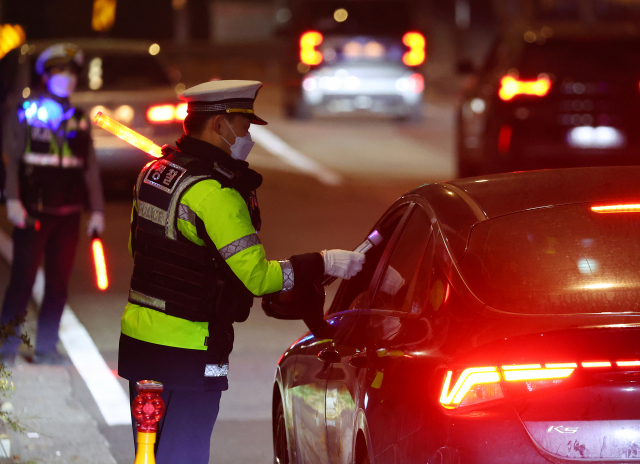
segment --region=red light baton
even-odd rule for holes
[[[106,290],[109,284],[108,280],[106,264],[102,242],[98,235],[94,233],[92,240],[92,245],[93,257],[96,275],[96,281],[97,285],[100,290]]]

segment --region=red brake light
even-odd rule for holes
[[[323,60],[323,54],[314,48],[323,42],[323,37],[321,33],[314,31],[310,31],[303,34],[300,39],[300,58],[302,63],[310,66],[319,65]]]
[[[181,103],[176,106],[175,115],[175,119],[179,121],[183,121],[187,115],[187,103]]]
[[[546,77],[541,77],[534,81],[524,81],[516,79],[511,76],[504,76],[501,80],[501,86],[499,91],[499,95],[502,100],[508,101],[519,95],[523,95],[544,96],[549,92],[551,85],[551,81]]]
[[[422,75],[418,73],[413,73],[409,78],[409,87],[411,92],[417,94],[423,91],[424,89],[424,79]]]
[[[613,204],[615,205],[610,205],[592,206],[591,209],[593,212],[600,213],[621,213],[640,212],[640,204]]]
[[[403,56],[403,63],[408,66],[417,66],[422,64],[426,58],[426,41],[423,35],[417,32],[409,32],[404,35],[402,40],[404,45],[410,48]]]
[[[166,123],[173,122],[175,115],[175,105],[165,104],[167,105],[158,105],[150,107],[147,112],[147,117],[150,122],[157,123]]]
[[[187,116],[187,103],[180,103],[182,104],[174,105],[170,104],[156,105],[150,107],[147,112],[147,119],[153,123],[163,123],[180,122]]]

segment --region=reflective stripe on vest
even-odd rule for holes
[[[57,154],[49,154],[29,152],[22,157],[25,164],[39,166],[60,166],[64,168],[79,168],[83,167],[84,163],[82,159],[74,156],[63,156],[60,162],[61,157]]]

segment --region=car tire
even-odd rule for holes
[[[280,401],[276,410],[275,415],[273,435],[274,453],[274,464],[289,464],[289,454],[287,441],[286,428],[283,405],[281,401]]]

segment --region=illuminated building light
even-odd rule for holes
[[[616,362],[617,366],[622,367],[639,367],[640,365],[640,360],[636,360],[632,361],[618,361]]]
[[[31,89],[29,87],[25,87],[23,90],[22,95],[25,99],[29,97],[31,93]]]
[[[611,363],[607,361],[602,361],[604,362],[582,362],[582,366],[586,368],[606,367],[611,367]]]
[[[545,364],[545,367],[548,368],[552,369],[557,368],[574,368],[574,369],[578,367],[576,363],[553,363],[549,364]]]
[[[156,43],[155,43],[151,45],[148,50],[150,54],[155,56],[155,55],[159,54],[160,50],[160,46]]]
[[[486,107],[486,104],[484,100],[480,98],[474,98],[470,103],[470,107],[473,112],[477,114],[481,114],[485,111]]]
[[[534,81],[522,81],[510,76],[504,76],[501,80],[501,84],[499,92],[499,97],[504,101],[508,101],[519,95],[545,96],[549,92],[551,85],[551,81],[546,77],[542,77]]]
[[[302,63],[311,66],[319,65],[323,60],[323,54],[314,48],[323,42],[323,35],[315,31],[310,31],[303,34],[300,39],[300,58]]]
[[[150,122],[157,123],[164,123],[173,122],[175,118],[175,114],[176,110],[174,105],[167,104],[165,105],[156,105],[149,108],[147,112],[147,118]]]
[[[423,35],[417,32],[408,32],[403,37],[403,44],[410,48],[404,55],[402,59],[404,64],[408,66],[419,66],[426,60],[426,41]]]
[[[94,118],[93,123],[143,151],[157,158],[162,156],[161,149],[160,147],[147,138],[136,132],[124,125],[105,115],[101,112],[98,112]]]
[[[631,204],[620,204],[610,205],[592,206],[591,211],[598,213],[619,213],[640,212],[640,203],[633,203]]]
[[[498,136],[498,151],[503,154],[505,154],[509,151],[513,130],[512,126],[508,125],[503,125],[500,129]]]
[[[479,368],[473,368],[465,369],[461,374],[456,383],[450,392],[449,388],[453,371],[448,371],[445,378],[440,399],[441,404],[446,405],[458,405],[473,386],[488,383],[496,383],[500,380],[499,375],[495,367],[483,367]]]
[[[97,285],[100,290],[106,290],[109,286],[104,251],[101,240],[98,238],[94,238],[92,242],[92,246],[96,276],[96,281]]]
[[[115,17],[117,2],[117,0],[94,0],[92,19],[92,29],[99,32],[109,31],[113,26],[115,22]]]

